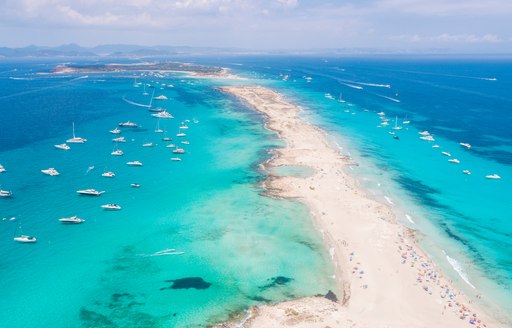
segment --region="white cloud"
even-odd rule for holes
[[[508,15],[512,13],[512,1],[508,0],[382,0],[377,3],[377,7],[399,11],[405,13],[415,14],[429,16],[429,15],[444,16],[451,16],[470,15],[479,16],[492,14],[495,15]]]

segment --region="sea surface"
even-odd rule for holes
[[[0,277],[0,322],[7,327],[30,323],[55,327],[132,327],[136,322],[142,327],[197,327],[225,319],[249,305],[324,293],[335,288],[330,258],[324,248],[321,233],[314,227],[306,207],[297,202],[264,197],[258,183],[266,177],[257,164],[269,159],[269,150],[283,145],[274,134],[264,129],[262,117],[214,87],[227,84],[262,84],[277,90],[302,108],[303,117],[328,131],[334,145],[361,165],[349,169],[370,196],[392,208],[399,222],[417,231],[421,245],[462,291],[481,296],[480,302],[501,317],[511,320],[506,304],[512,304],[512,68],[511,58],[433,57],[247,57],[179,58],[186,61],[226,67],[249,80],[229,81],[190,78],[180,73],[137,73],[46,75],[59,61],[36,61],[0,62],[0,163],[8,170],[0,175],[0,189],[13,191],[13,198],[0,198]],[[136,129],[120,128],[127,142],[115,144],[109,131],[128,119],[142,126]],[[54,147],[72,136],[73,121],[76,135],[88,139],[86,144],[72,144],[68,152]],[[148,110],[148,105],[165,107],[175,118],[157,120]],[[65,226],[57,220],[74,214],[86,220],[84,224]],[[36,236],[36,244],[18,244],[11,238],[22,233]],[[102,196],[79,196],[75,190],[90,188],[106,191]],[[294,167],[278,169],[271,174],[308,175]],[[104,211],[99,205],[115,202],[123,207],[120,211]],[[42,174],[40,170],[54,167],[62,174],[53,177]],[[184,155],[173,154],[169,142],[186,150]],[[143,167],[127,167],[126,161],[141,160]],[[422,131],[428,131],[434,141],[420,139]],[[100,176],[104,171],[115,171],[114,179]],[[123,149],[124,156],[111,156],[112,150]],[[169,100],[150,100],[153,95],[165,95]],[[496,173],[502,179],[486,179]],[[154,133],[157,126],[167,132]],[[459,145],[469,142],[471,149]],[[153,147],[141,146],[152,141]],[[447,162],[456,158],[460,163]]]

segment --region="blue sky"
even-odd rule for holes
[[[431,49],[444,49],[457,52],[512,52],[512,0],[349,0],[327,1],[299,0],[62,0],[0,0],[0,46],[19,47],[32,44],[52,46],[70,43],[77,43],[84,46],[118,43],[149,45],[176,45],[243,48],[269,50],[286,49],[365,48],[389,51],[425,51]]]

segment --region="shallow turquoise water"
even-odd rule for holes
[[[258,182],[264,178],[257,165],[269,157],[267,150],[280,145],[275,135],[263,129],[262,118],[213,88],[216,82],[190,79],[178,74],[170,74],[160,77],[148,76],[137,79],[158,87],[156,94],[164,94],[173,99],[162,103],[175,118],[158,122],[165,134],[154,133],[157,122],[145,108],[127,103],[123,99],[142,104],[148,104],[148,96],[142,96],[142,87],[133,87],[133,79],[125,75],[96,75],[76,80],[77,76],[61,77],[37,75],[33,72],[46,68],[35,64],[5,64],[0,82],[4,87],[0,96],[2,123],[0,162],[8,170],[0,175],[0,185],[14,193],[13,199],[0,199],[0,232],[0,290],[0,323],[10,327],[29,323],[49,327],[133,327],[136,323],[142,327],[191,327],[225,319],[232,313],[253,304],[327,292],[334,288],[333,273],[319,234],[314,228],[303,206],[294,202],[261,197]],[[115,146],[108,131],[127,119],[138,123],[142,128],[122,130],[127,142],[118,144],[124,156],[110,156]],[[71,144],[72,150],[64,151],[52,147],[70,137],[73,120],[77,135],[89,139],[86,144]],[[19,244],[11,240],[19,224],[24,232],[38,238],[37,244]],[[174,143],[187,150],[179,163],[169,159],[176,156],[161,138],[165,135],[171,137]],[[80,225],[64,226],[57,221],[60,217],[77,215],[87,221]],[[94,188],[107,191],[99,197],[78,196],[76,189]],[[189,119],[185,145],[176,135],[184,121]],[[122,205],[122,211],[108,212],[99,207],[107,202]],[[39,170],[54,166],[61,174],[56,177],[45,176]],[[176,279],[192,284],[182,289],[171,289]],[[100,176],[104,170],[114,171],[116,176],[110,179]],[[125,162],[141,160],[143,167],[128,167]],[[158,83],[174,84],[174,88],[159,89]],[[146,142],[153,142],[155,147],[141,147]],[[29,78],[25,80],[11,80],[11,76]],[[140,188],[129,187],[134,182],[141,184]],[[21,88],[31,93],[18,94]]]

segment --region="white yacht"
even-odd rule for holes
[[[3,165],[0,164],[0,173],[2,173],[6,171],[6,170]]]
[[[162,140],[165,141],[172,141],[172,138],[170,137],[163,137]]]
[[[468,170],[463,170],[462,172],[465,174],[469,175],[472,173]]]
[[[13,240],[22,243],[34,243],[38,240],[35,237],[26,235],[19,235],[21,236],[14,237]]]
[[[172,161],[181,161],[181,158],[177,157],[174,157],[169,159]]]
[[[63,223],[77,224],[85,222],[85,220],[77,217],[78,216],[71,216],[73,217],[68,217],[60,218],[59,221]]]
[[[99,196],[105,192],[106,191],[98,191],[94,189],[86,189],[84,190],[77,190],[77,194],[78,193],[82,195],[86,195]]]
[[[121,130],[116,127],[115,129],[109,131],[110,133],[115,134],[120,134],[121,132]]]
[[[60,149],[64,150],[68,150],[72,148],[71,147],[65,143],[61,144],[58,144],[54,145],[54,147]]]
[[[446,156],[451,157],[451,154],[448,152],[443,152],[445,151],[442,152],[440,153]]]
[[[185,150],[181,148],[177,148],[172,151],[172,152],[176,154],[184,154],[185,152]]]
[[[66,142],[71,143],[85,143],[87,140],[85,138],[77,137],[76,138],[75,131],[74,121],[72,125],[73,127],[73,137],[71,138],[66,140]]]
[[[131,183],[131,187],[135,188],[139,188],[140,186],[140,184],[136,183]]]
[[[115,177],[115,173],[110,171],[109,171],[102,173],[102,177],[105,177],[110,178]]]
[[[152,147],[155,145],[151,142],[147,142],[149,143],[145,143],[141,146],[146,147]]]
[[[426,130],[418,133],[418,134],[425,136],[430,135],[430,133]]]
[[[460,162],[460,160],[459,160],[455,158],[454,159],[450,159],[447,161],[452,163],[459,164]]]
[[[177,146],[174,144],[169,144],[165,147],[170,148],[174,148]]]
[[[168,99],[165,95],[161,95],[153,98],[156,100],[166,100]]]
[[[466,149],[470,149],[471,147],[472,146],[468,143],[461,143],[463,142],[459,143],[459,145],[466,148]]]
[[[0,190],[0,197],[12,197],[12,192],[10,191],[4,190]]]
[[[122,137],[113,138],[112,141],[117,142],[126,142],[125,137],[121,136]]]
[[[187,135],[184,133],[179,133],[175,135],[178,137],[184,137]]]
[[[139,161],[132,161],[125,163],[130,166],[142,166],[143,164]]]
[[[428,141],[435,141],[435,139],[430,135],[423,135],[425,136],[421,136],[420,139]]]
[[[433,148],[440,148],[440,146],[436,144],[431,147]]]
[[[122,150],[117,149],[117,150],[112,151],[111,154],[111,155],[116,156],[122,156],[124,154]]]
[[[489,179],[501,179],[501,177],[497,174],[490,174],[492,175],[487,175],[486,178]]]
[[[119,126],[124,127],[130,127],[135,128],[139,126],[137,124],[133,122],[128,121],[126,122],[122,122],[118,124]]]
[[[45,169],[41,170],[42,173],[52,176],[58,176],[60,173],[54,168],[47,168],[49,169]]]
[[[181,144],[189,145],[191,143],[188,141],[181,141]]]
[[[101,205],[102,208],[108,210],[120,210],[121,208],[122,207],[116,204],[104,204],[106,205]]]
[[[190,128],[186,125],[182,125],[178,128],[181,129],[187,129]]]
[[[154,117],[165,119],[169,119],[174,118],[170,113],[165,110],[162,111],[154,114],[150,114]]]

